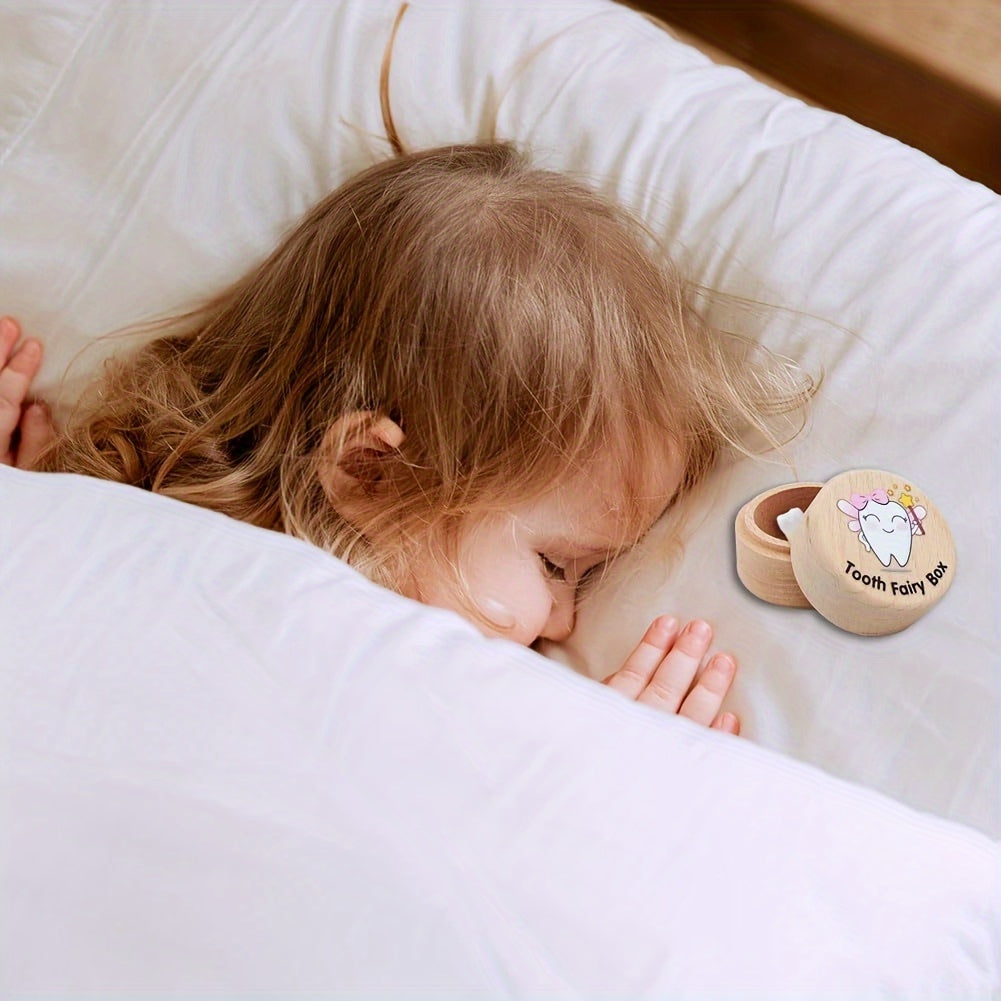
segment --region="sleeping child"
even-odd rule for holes
[[[525,644],[568,637],[582,592],[670,506],[682,500],[727,446],[744,450],[742,432],[752,428],[777,446],[768,418],[801,407],[811,391],[783,366],[750,363],[696,313],[681,278],[631,217],[585,185],[537,167],[508,143],[447,146],[396,156],[360,172],[317,204],[265,260],[200,308],[154,324],[155,339],[108,365],[62,429],[54,430],[45,405],[29,398],[43,347],[8,316],[0,320],[0,461],[24,468],[85,474],[140,487],[303,539],[346,561],[376,582],[418,601],[456,611],[486,634]],[[730,653],[709,654],[713,630],[701,619],[683,625],[666,614],[657,618],[608,684],[628,697],[731,733],[740,731],[737,717],[721,709],[737,668]]]

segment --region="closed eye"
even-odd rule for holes
[[[551,560],[543,553],[537,553],[544,571],[547,576],[557,581],[566,582],[566,576],[567,568],[559,565]]]
[[[576,574],[576,560],[569,560],[565,566],[556,562],[540,551],[538,557],[542,565],[545,575],[551,579],[561,583],[572,583],[579,593],[596,582],[607,567],[609,562],[608,558],[592,563],[582,573]]]

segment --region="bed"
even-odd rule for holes
[[[733,997],[997,997],[1001,991],[1001,641],[998,558],[1001,199],[913,150],[712,62],[639,13],[603,0],[415,0],[402,12],[396,0],[145,5],[120,0],[15,0],[0,7],[0,306],[48,345],[38,389],[63,413],[103,359],[128,341],[98,336],[190,303],[238,274],[329,188],[388,152],[378,83],[388,43],[392,117],[407,148],[489,137],[514,139],[542,165],[572,172],[636,210],[695,282],[726,295],[705,299],[710,317],[825,375],[805,431],[782,456],[726,461],[680,514],[667,516],[583,603],[573,637],[542,655],[481,636],[459,618],[385,592],[312,546],[134,489],[77,477],[0,469],[0,816],[0,986],[3,996],[222,996]],[[742,503],[769,486],[859,467],[894,469],[931,492],[954,532],[959,564],[950,594],[909,630],[877,639],[851,636],[807,610],[767,606],[743,590],[734,572],[733,521]],[[727,705],[743,717],[741,739],[649,711],[600,685],[659,611],[708,618],[742,665]]]

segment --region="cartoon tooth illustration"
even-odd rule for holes
[[[845,514],[849,516],[848,529],[857,533],[867,551],[871,551],[883,566],[889,568],[894,558],[900,567],[905,567],[910,557],[913,535],[919,532],[924,535],[922,520],[926,515],[925,507],[912,505],[907,509],[902,504],[890,499],[886,490],[877,489],[869,494],[853,494],[849,500],[839,500],[837,506]]]

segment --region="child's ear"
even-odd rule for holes
[[[321,450],[322,457],[320,475],[323,486],[335,509],[345,519],[358,527],[364,515],[378,494],[385,474],[386,460],[397,451],[405,437],[401,427],[389,417],[370,411],[357,411],[341,416],[332,424],[325,434]]]

